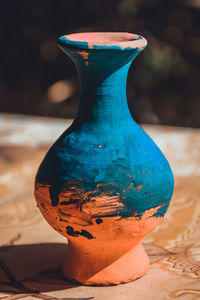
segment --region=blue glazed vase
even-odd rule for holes
[[[168,162],[154,142],[132,118],[128,108],[126,94],[126,85],[128,70],[133,60],[145,47],[147,43],[145,39],[138,35],[126,33],[83,33],[63,36],[59,38],[59,46],[75,63],[79,74],[81,90],[79,111],[71,126],[64,132],[50,149],[41,164],[36,177],[35,188],[35,196],[39,207],[43,215],[50,225],[68,239],[68,251],[62,269],[63,273],[69,280],[88,285],[106,285],[117,284],[130,281],[140,277],[147,272],[149,264],[148,258],[141,243],[143,237],[155,227],[162,219],[169,205],[174,186],[172,172]]]

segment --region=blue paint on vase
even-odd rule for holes
[[[129,67],[134,59],[142,49],[129,47],[123,48],[116,46],[106,46],[94,45],[91,50],[87,42],[70,41],[62,36],[59,40],[60,48],[73,60],[77,67],[79,74],[81,89],[80,104],[78,113],[72,125],[67,129],[50,149],[44,159],[39,169],[36,179],[37,183],[50,186],[49,190],[52,206],[58,205],[60,191],[71,190],[80,190],[85,193],[89,192],[86,202],[99,195],[109,195],[113,197],[117,196],[122,206],[106,203],[110,210],[99,217],[114,216],[129,217],[134,215],[141,216],[145,211],[154,207],[158,209],[154,216],[164,216],[170,202],[174,185],[172,172],[168,162],[160,150],[152,140],[133,119],[128,109],[126,94],[126,84]],[[84,234],[77,231],[68,228],[69,234]],[[69,200],[75,204],[79,202],[79,197]]]

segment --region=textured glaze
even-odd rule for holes
[[[158,224],[167,210],[173,191],[173,177],[169,164],[159,149],[144,131],[135,123],[130,114],[127,103],[126,94],[126,83],[128,70],[134,58],[146,45],[146,40],[140,36],[124,33],[90,33],[64,36],[59,39],[60,47],[75,63],[79,72],[81,88],[80,104],[78,114],[71,126],[67,129],[50,149],[44,159],[36,176],[35,193],[39,208],[50,225],[69,239],[69,250],[63,268],[63,272],[69,279],[86,284],[94,284],[105,285],[122,283],[135,279],[143,275],[148,270],[148,260],[141,244],[142,238]]]

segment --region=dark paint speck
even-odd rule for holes
[[[104,221],[100,218],[98,218],[97,220],[96,218],[96,223],[99,224],[100,224]]]

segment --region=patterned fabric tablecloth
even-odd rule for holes
[[[184,299],[191,300],[200,299],[200,148],[200,130],[195,129],[149,125],[142,126],[145,130],[155,141],[170,162],[175,178],[175,189],[170,208],[161,224],[150,234],[144,239],[144,245],[151,261],[149,272],[143,277],[133,282],[117,286],[103,287],[95,287],[79,286],[66,281],[59,270],[67,248],[66,240],[49,226],[44,220],[36,206],[33,194],[34,177],[40,162],[49,147],[72,121],[68,120],[0,114],[0,121],[0,270],[0,299],[69,299],[121,300],[125,299],[144,300]]]

